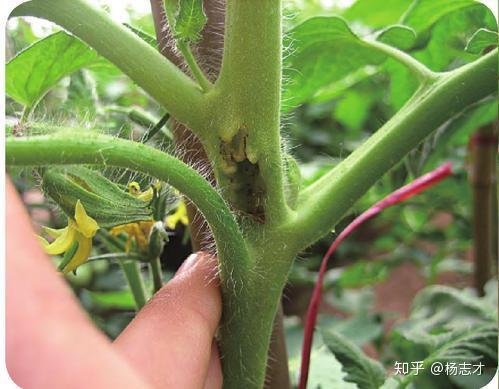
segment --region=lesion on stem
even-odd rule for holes
[[[212,141],[207,150],[214,163],[219,182],[230,192],[230,182],[243,176],[242,186],[248,186],[248,174],[243,174],[246,170],[255,177],[249,185],[253,188],[258,187],[256,197],[259,202],[251,212],[257,221],[265,219],[266,224],[278,224],[286,218],[289,210],[286,203],[284,188],[283,165],[281,151],[280,124],[280,111],[282,64],[282,17],[280,0],[256,0],[252,1],[227,1],[224,53],[220,76],[214,86],[213,103],[214,120]],[[220,149],[231,150],[228,160],[226,153],[221,156]],[[237,193],[233,193],[231,197],[238,197]]]

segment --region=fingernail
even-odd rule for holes
[[[185,260],[177,271],[176,274],[177,275],[184,273],[192,269],[197,262],[199,258],[199,257],[198,253],[193,253]]]

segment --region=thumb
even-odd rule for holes
[[[212,351],[213,338],[221,316],[221,297],[218,284],[216,259],[203,252],[190,255],[172,280],[153,296],[150,302],[140,311],[136,317],[116,340],[114,345],[150,383],[158,387],[169,388],[204,388],[210,364],[210,357],[217,354]],[[211,377],[214,369],[210,367]]]

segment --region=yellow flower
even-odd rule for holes
[[[126,233],[128,236],[126,245],[125,250],[128,253],[131,247],[132,239],[134,239],[137,244],[138,248],[142,251],[146,251],[148,247],[149,237],[151,229],[155,221],[141,221],[120,225],[112,228],[110,232],[114,237],[122,233]]]
[[[158,182],[154,184],[146,190],[147,191],[141,192],[141,190],[140,185],[136,182],[130,182],[128,185],[128,189],[130,194],[135,197],[146,202],[150,202],[152,199],[154,194],[154,190],[155,188],[158,192],[160,190],[161,184]]]
[[[68,263],[63,265],[62,270],[65,274],[74,270],[86,261],[90,255],[92,247],[92,239],[99,227],[97,223],[92,217],[88,216],[79,199],[76,204],[74,220],[68,217],[68,226],[58,230],[44,227],[45,232],[55,240],[50,243],[42,237],[37,236],[44,249],[49,255],[57,255],[65,253],[71,253],[76,245],[76,249],[69,259]]]
[[[141,251],[147,251],[149,240],[150,231],[155,221],[150,220],[148,221],[142,221],[124,224],[113,227],[110,232],[114,236],[124,233],[128,235],[125,251],[128,253],[130,250],[133,238]],[[159,182],[155,184],[142,193],[140,186],[137,182],[129,182],[128,187],[129,193],[133,196],[143,201],[148,202],[152,200],[154,193],[154,188],[159,192],[160,186]]]
[[[176,211],[172,214],[166,217],[165,223],[168,228],[172,230],[174,230],[178,222],[180,222],[185,225],[189,224],[188,223],[188,220],[187,211],[185,203],[181,200],[178,205]]]

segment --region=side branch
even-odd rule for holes
[[[6,138],[6,165],[27,166],[58,165],[65,164],[89,164],[121,167],[144,173],[167,182],[184,194],[195,204],[203,214],[211,228],[216,241],[220,263],[222,283],[240,282],[250,266],[247,248],[233,215],[222,198],[208,182],[194,170],[176,158],[148,146],[135,142],[102,135],[78,133],[76,137],[73,131],[62,130],[57,134],[45,136],[36,136],[28,138]]]
[[[436,128],[471,104],[497,91],[498,50],[496,49],[478,60],[448,73],[441,73],[435,83],[422,87],[400,111],[360,147],[331,171],[300,194],[297,217],[282,230],[293,235],[298,249],[303,249],[328,233],[355,202],[383,175]]]
[[[406,67],[414,76],[416,76],[420,83],[425,83],[438,80],[438,73],[434,72],[427,67],[409,54],[392,46],[386,44],[378,41],[370,41],[369,45],[375,48]]]
[[[10,16],[33,16],[43,18],[58,24],[73,33],[118,67],[171,113],[176,118],[183,123],[196,130],[204,128],[205,123],[205,104],[202,91],[191,79],[180,71],[176,66],[166,59],[152,47],[122,25],[114,21],[102,10],[94,7],[84,0],[33,0],[21,4],[12,12]]]

